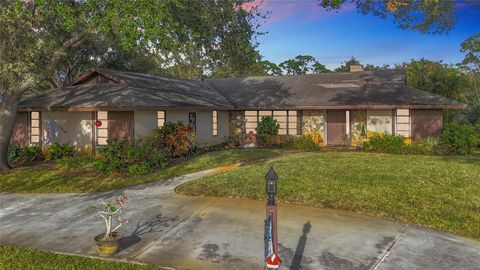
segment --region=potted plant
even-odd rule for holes
[[[127,207],[126,201],[129,198],[125,195],[118,197],[114,198],[105,201],[101,199],[97,207],[97,213],[104,219],[106,227],[106,232],[101,234],[97,235],[94,239],[96,243],[97,249],[98,254],[103,257],[108,257],[113,255],[117,253],[123,236],[120,232],[116,232],[121,226],[130,222],[130,220],[122,217],[123,212]],[[114,222],[118,224],[114,227]]]

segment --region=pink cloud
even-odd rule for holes
[[[347,3],[338,11],[328,11],[319,6],[317,1],[304,1],[282,0],[256,0],[244,6],[247,8],[251,8],[254,6],[259,5],[262,10],[271,12],[267,23],[271,23],[280,22],[291,18],[297,16],[301,17],[305,21],[313,21],[318,20],[324,17],[334,15],[334,14],[350,12],[355,10],[355,4]]]

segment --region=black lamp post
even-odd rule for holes
[[[277,222],[277,206],[275,202],[275,198],[277,193],[277,184],[278,176],[272,165],[265,177],[266,181],[266,191],[268,198],[266,209],[266,214],[267,220],[271,217],[271,235],[274,257],[276,257],[276,267],[269,266],[267,259],[267,269],[277,269],[281,260],[278,253],[278,245]]]
[[[266,176],[266,192],[268,196],[268,202],[267,204],[272,206],[275,205],[275,199],[277,191],[277,183],[278,177],[275,171],[272,166],[271,166]]]

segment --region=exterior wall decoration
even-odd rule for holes
[[[75,147],[80,154],[91,155],[93,148],[92,142],[94,127],[94,123],[92,120],[92,116],[91,112],[78,112],[56,111],[50,112],[42,112],[41,116],[42,142],[42,147],[47,147],[51,143],[56,142],[60,144],[68,144]]]
[[[392,110],[367,110],[367,137],[372,134],[379,133],[385,133],[392,134],[392,122],[393,124]]]
[[[366,111],[364,110],[352,110],[351,113],[351,126],[350,130],[351,138],[351,145],[354,146],[361,146],[361,145],[367,138],[367,130],[366,115]]]
[[[245,125],[246,121],[245,118],[244,111],[230,111],[230,117],[229,126],[230,136],[236,136],[240,135],[245,134]]]
[[[304,110],[302,118],[303,128],[302,128],[304,136],[311,136],[316,143],[320,145],[324,145],[324,128],[325,124],[324,115],[323,111],[319,110]]]

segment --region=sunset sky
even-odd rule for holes
[[[338,67],[340,63],[353,56],[363,64],[373,64],[378,65],[399,63],[423,57],[434,60],[442,60],[446,63],[457,63],[463,59],[463,55],[460,51],[460,43],[473,34],[480,32],[480,2],[475,5],[460,8],[457,13],[457,23],[454,28],[446,34],[438,35],[427,35],[412,31],[399,29],[390,19],[385,20],[369,15],[365,16],[357,12],[353,5],[348,4],[339,12],[328,12],[319,7],[316,0],[291,1],[281,0],[265,0],[262,5],[262,9],[270,11],[269,20],[262,26],[261,31],[268,32],[259,38],[261,44],[259,48],[265,59],[278,64],[283,61],[301,54],[314,56],[321,63],[330,68]]]

